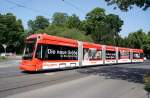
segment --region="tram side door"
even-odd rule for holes
[[[82,65],[83,57],[83,42],[79,41],[78,41],[78,57],[79,67],[83,66]]]

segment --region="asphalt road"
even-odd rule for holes
[[[0,64],[0,98],[5,98],[3,97],[12,98],[147,98],[146,92],[143,89],[143,76],[145,73],[150,71],[150,61],[147,61],[143,63],[131,64],[122,64],[116,65],[102,66],[88,67],[75,69],[65,70],[52,70],[35,73],[24,73],[19,70],[18,67],[20,61],[18,60],[10,60],[12,61],[2,62]]]

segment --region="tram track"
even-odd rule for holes
[[[43,72],[29,73],[25,73],[20,71],[17,67],[7,68],[0,69],[0,98],[1,98],[18,93],[25,92],[27,91],[41,88],[55,84],[64,82],[69,81],[76,79],[82,78],[90,75],[95,74],[94,72],[90,74],[89,74],[90,72],[88,71],[100,71],[99,73],[103,73],[101,71],[106,70],[108,72],[110,72],[106,69],[110,69],[112,68],[116,69],[116,67],[120,67],[122,68],[131,66],[131,65],[135,67],[141,66],[141,64],[123,64],[120,65],[103,66],[89,67],[81,68],[77,69],[61,71],[47,71]],[[143,63],[147,65],[150,64],[148,63],[150,62]],[[2,70],[4,71],[1,71]]]
[[[30,75],[41,74],[49,71],[45,71],[45,72],[43,71],[43,72],[40,72],[38,73],[38,72],[31,72],[30,74],[29,72],[22,72],[22,71],[20,71],[19,69],[16,68],[16,70],[15,71],[6,71],[6,72],[0,72],[0,79],[3,79],[3,78],[21,77],[21,76],[25,76],[28,75],[29,77]],[[124,66],[118,64],[118,65],[106,65],[106,66],[101,66],[101,67],[108,67],[109,66],[109,67],[114,67],[115,66],[115,67],[133,67],[134,66],[134,67],[142,66],[140,64],[132,64],[132,66],[128,64],[123,64]],[[95,66],[94,67],[93,66],[89,68],[96,68],[96,67],[100,67],[100,66],[97,66],[95,67]],[[59,71],[59,70],[56,70]],[[1,70],[0,71],[1,71]],[[50,72],[50,71],[49,72]]]
[[[30,74],[22,72],[16,68],[15,70],[11,71],[6,70],[5,72],[0,72],[0,79],[7,78],[15,77],[27,75],[31,75]],[[0,71],[1,71],[1,70],[0,69]]]
[[[30,76],[38,74],[42,74],[46,72],[39,72],[40,73],[36,72],[30,73],[26,72],[22,72],[19,70],[15,70],[17,71],[6,72],[0,73],[0,79],[7,78],[17,77],[26,76]],[[115,67],[113,66],[120,67],[122,66],[118,65],[114,65],[108,66],[110,65],[106,66],[101,66],[102,67],[109,67],[107,66],[111,67]],[[134,65],[135,68],[136,67],[140,66],[142,65]],[[123,64],[126,65],[123,67],[130,67],[130,66],[127,66],[127,64]],[[95,68],[100,66],[97,66],[95,67],[89,67],[91,68]],[[132,66],[131,67],[133,67],[133,64]],[[45,71],[47,72],[49,71]],[[58,70],[58,72],[59,72],[59,71]]]
[[[88,75],[78,73],[77,71],[73,70],[68,70],[70,71],[56,72],[56,73],[51,75],[47,74],[32,74],[28,76],[25,75],[20,77],[17,77],[13,78],[15,77],[4,78],[0,80],[0,98],[3,97],[10,95],[11,95],[15,92],[16,93],[24,92],[30,90],[36,89],[44,87],[48,85],[49,86],[53,84],[59,83],[67,81],[69,81],[80,78],[87,76]]]

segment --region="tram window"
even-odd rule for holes
[[[98,60],[102,59],[102,51],[101,50],[97,50],[92,48],[93,49],[88,48],[84,48],[83,51],[84,51],[83,54],[83,60]]]
[[[133,59],[139,59],[144,57],[143,53],[135,53],[134,51],[133,55]]]
[[[47,60],[77,60],[78,58],[78,51],[77,47],[73,47],[65,46],[54,45],[44,44],[42,48],[42,59]]]
[[[106,51],[106,59],[116,59],[116,52],[114,51]]]
[[[120,49],[119,54],[119,59],[129,59],[130,57],[130,52],[128,51],[121,50],[123,51],[121,51]]]
[[[42,59],[42,50],[43,46],[42,45],[38,45],[36,50],[36,54],[35,57],[41,59]]]
[[[32,59],[33,55],[35,49],[36,39],[28,39],[27,41],[26,39],[25,51],[23,57],[23,59],[27,60]]]

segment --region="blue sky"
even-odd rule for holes
[[[10,12],[17,16],[17,18],[22,19],[24,27],[27,28],[27,24],[28,20],[33,19],[35,19],[36,16],[41,15],[45,16],[47,18],[51,19],[54,12],[64,12],[68,14],[69,15],[75,14],[81,18],[79,19],[83,20],[85,17],[86,13],[87,13],[96,7],[100,7],[105,9],[106,10],[106,14],[110,14],[111,13],[119,15],[120,18],[124,21],[124,25],[122,27],[122,31],[120,32],[121,36],[126,36],[131,32],[138,31],[136,30],[142,29],[146,32],[150,31],[150,20],[147,19],[150,19],[150,9],[146,10],[148,11],[143,11],[142,9],[135,7],[131,10],[127,12],[123,12],[118,9],[117,10],[113,10],[113,6],[107,6],[106,2],[103,1],[105,0],[65,0],[65,2],[61,0],[0,0],[0,13],[4,14],[8,12]],[[12,1],[20,4],[21,5],[25,6],[27,8],[20,7],[16,5],[9,2],[7,1]]]

